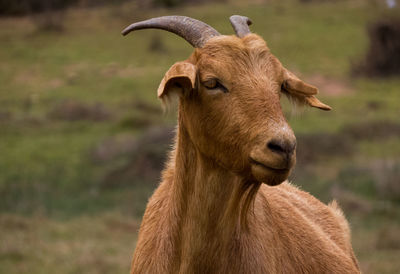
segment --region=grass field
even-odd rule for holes
[[[164,128],[175,125],[174,113],[164,115],[156,98],[156,89],[165,71],[175,62],[187,58],[193,49],[180,38],[157,30],[140,31],[123,38],[119,31],[132,22],[160,15],[182,14],[203,20],[225,34],[233,34],[228,18],[234,13],[249,16],[254,23],[252,30],[265,38],[271,50],[285,65],[304,79],[320,88],[320,98],[334,108],[330,113],[311,109],[292,111],[290,104],[284,103],[285,113],[297,136],[299,145],[297,168],[292,176],[293,181],[325,202],[337,198],[352,225],[354,247],[364,273],[398,273],[400,266],[400,122],[400,77],[382,79],[350,76],[352,64],[363,57],[368,47],[366,24],[388,12],[375,1],[317,1],[306,4],[296,1],[237,1],[190,6],[173,9],[140,9],[133,3],[88,9],[72,8],[60,17],[61,31],[44,31],[35,18],[0,18],[0,273],[127,273],[141,218],[147,199],[156,185],[166,149]]]

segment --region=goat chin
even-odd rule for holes
[[[275,186],[280,184],[285,181],[289,177],[291,170],[289,169],[275,169],[271,168],[258,164],[253,164],[251,168],[251,171],[253,176],[256,180],[257,181],[266,184],[270,186]]]

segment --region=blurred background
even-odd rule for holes
[[[324,112],[313,109],[294,110],[285,100],[282,105],[298,139],[298,164],[290,180],[323,201],[338,200],[351,224],[354,248],[364,273],[400,273],[400,1],[356,0],[219,0],[112,0],[0,0],[0,273],[128,273],[142,215],[148,198],[158,183],[161,170],[171,143],[176,116],[175,110],[165,115],[156,96],[156,89],[165,72],[173,63],[187,58],[193,50],[189,44],[177,36],[158,30],[139,31],[122,38],[120,31],[133,22],[157,16],[178,14],[194,17],[211,25],[224,34],[234,34],[228,19],[231,14],[246,15],[253,20],[252,30],[265,38],[271,50],[283,64],[303,79],[320,88],[320,99],[334,108],[332,112]]]

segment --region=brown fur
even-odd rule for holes
[[[241,38],[230,36],[213,37],[202,49],[197,49],[188,60],[176,64],[168,71],[159,88],[159,97],[164,100],[176,92],[180,99],[176,141],[163,175],[161,184],[150,199],[143,219],[133,260],[131,273],[359,273],[359,268],[351,247],[349,227],[341,211],[335,202],[327,206],[308,194],[285,181],[295,163],[295,154],[282,155],[273,151],[266,146],[269,140],[275,139],[293,143],[295,138],[283,115],[279,101],[281,91],[296,97],[296,100],[323,109],[330,108],[316,99],[317,89],[303,82],[286,70],[270,52],[265,43],[259,36],[251,34]],[[213,78],[219,79],[228,92],[218,89],[207,89],[204,83]],[[254,158],[264,166],[257,165],[249,158]]]

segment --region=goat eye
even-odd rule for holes
[[[223,85],[222,85],[218,79],[209,79],[211,80],[207,80],[202,83],[206,88],[210,90],[214,90],[218,89],[226,93],[228,92],[228,89]]]

